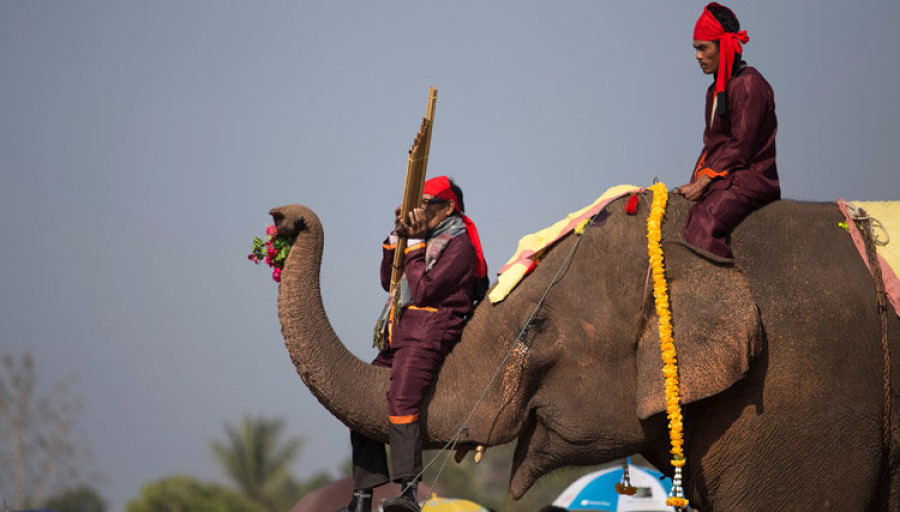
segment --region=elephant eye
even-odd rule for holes
[[[544,330],[546,322],[546,318],[540,314],[538,314],[525,326],[521,341],[526,346],[530,348],[535,337]]]

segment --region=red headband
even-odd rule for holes
[[[427,180],[424,185],[423,193],[448,201],[453,200],[455,210],[459,212],[462,219],[466,227],[470,240],[475,248],[478,257],[477,266],[477,276],[480,278],[487,276],[487,265],[483,253],[477,229],[472,220],[460,210],[460,202],[450,185],[450,182],[447,176],[440,176]]]
[[[450,186],[450,182],[447,176],[439,176],[426,181],[424,185],[423,193],[439,198],[446,201],[453,200],[455,204],[455,209],[459,211],[459,201],[457,197]]]
[[[709,7],[716,7],[727,8],[713,1],[705,7],[694,28],[693,39],[703,41],[719,41],[720,61],[716,79],[715,88],[716,94],[724,92],[733,70],[735,53],[742,54],[742,43],[746,44],[749,40],[746,30],[738,32],[726,32],[720,23],[709,10]]]

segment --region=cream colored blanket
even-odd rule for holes
[[[619,185],[609,189],[590,205],[569,214],[565,218],[542,230],[521,238],[515,253],[500,270],[497,284],[488,295],[492,304],[502,301],[523,278],[535,268],[544,250],[576,228],[583,222],[602,210],[609,202],[626,194],[640,191],[642,188],[631,185]]]

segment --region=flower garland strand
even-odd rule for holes
[[[665,212],[668,192],[665,185],[660,182],[649,187],[653,192],[653,199],[647,223],[648,233],[648,250],[653,282],[656,311],[659,318],[659,330],[660,346],[664,367],[666,404],[672,458],[671,463],[675,469],[672,489],[666,504],[680,509],[687,508],[689,502],[684,496],[682,485],[682,469],[687,462],[684,455],[683,418],[680,402],[677,359],[672,333],[672,318],[665,276],[664,258],[661,243],[661,225]]]
[[[279,238],[276,226],[270,224],[266,229],[266,241],[254,236],[252,243],[252,252],[248,255],[248,259],[257,265],[261,260],[272,268],[272,279],[276,282],[280,283],[282,270],[290,250],[290,242],[284,238]]]

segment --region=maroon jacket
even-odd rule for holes
[[[474,284],[476,280],[476,251],[467,234],[463,233],[450,240],[430,271],[425,272],[425,242],[406,248],[405,269],[411,295],[411,304],[405,308],[398,323],[392,323],[389,332],[391,348],[396,349],[414,343],[443,352],[449,350],[462,332],[466,317],[474,310]],[[381,280],[385,291],[389,290],[392,267],[396,245],[385,240],[381,268]]]
[[[714,114],[711,120],[715,84],[711,84],[707,92],[705,114],[704,149],[697,163],[692,181],[703,173],[714,179],[705,192],[729,188],[749,198],[757,207],[780,198],[780,187],[776,164],[775,140],[777,125],[773,90],[761,74],[753,67],[744,66],[731,77],[726,88],[728,112],[724,115]]]

